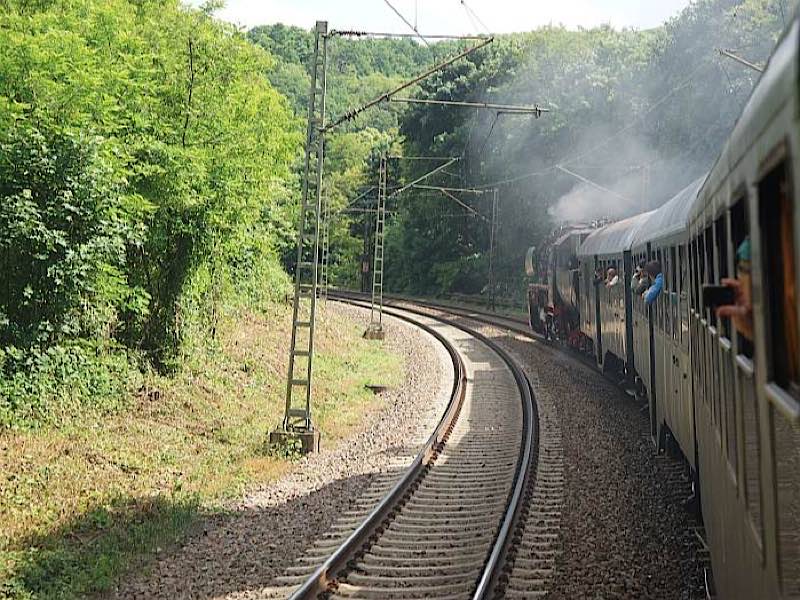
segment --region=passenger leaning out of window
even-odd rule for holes
[[[646,290],[648,286],[648,278],[644,268],[646,263],[643,259],[636,267],[631,283],[631,290],[634,295],[641,296]]]
[[[655,260],[647,263],[644,268],[646,273],[653,282],[647,290],[642,295],[642,297],[648,306],[654,302],[663,290],[664,280],[661,265],[659,261]]]
[[[614,287],[619,281],[619,276],[618,276],[615,268],[610,267],[607,272],[605,283],[606,287]]]
[[[717,316],[731,318],[734,326],[739,334],[751,341],[753,340],[753,314],[751,294],[750,261],[750,240],[748,236],[739,246],[736,253],[737,265],[737,275],[736,279],[722,278],[721,284],[733,288],[734,292],[734,304],[719,306],[716,311]]]

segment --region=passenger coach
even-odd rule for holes
[[[582,343],[602,369],[648,400],[651,436],[659,449],[679,449],[691,470],[711,552],[716,590],[721,599],[800,599],[800,296],[798,288],[800,214],[797,175],[800,170],[800,75],[798,71],[799,25],[797,13],[780,41],[712,170],[659,208],[594,230],[578,247],[575,259],[559,260],[553,281],[572,282]],[[664,289],[650,307],[631,289],[631,279],[637,263],[658,259],[662,269]],[[614,268],[620,280],[607,278],[608,268]],[[717,316],[721,304],[732,317]]]

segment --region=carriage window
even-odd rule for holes
[[[766,295],[768,344],[771,378],[784,389],[796,392],[798,377],[798,325],[796,303],[793,218],[795,214],[788,194],[785,167],[779,166],[767,175],[759,184],[760,223],[762,232],[763,272],[769,275],[769,281],[764,287]]]
[[[698,270],[697,251],[697,240],[696,238],[692,240],[690,247],[690,258],[691,262],[690,275],[691,305],[693,310],[697,311],[699,300],[697,277]]]
[[[670,333],[675,340],[677,337],[678,326],[677,321],[677,304],[678,298],[677,275],[679,267],[676,257],[676,248],[672,246],[669,253],[670,259],[670,273],[669,271],[670,286],[667,309],[670,316],[671,326]]]
[[[770,277],[764,288],[766,296],[767,344],[771,379],[795,399],[798,399],[798,327],[795,270],[794,209],[791,198],[788,167],[785,162],[771,170],[758,185],[759,199],[759,218],[762,231],[763,272]],[[776,406],[771,406],[770,414],[773,428],[778,515],[778,541],[779,563],[785,594],[789,597],[800,594],[800,546],[797,542],[797,533],[800,527],[800,426],[788,418],[786,412],[776,410]]]
[[[750,303],[751,292],[749,235],[750,230],[747,213],[747,201],[745,197],[735,203],[730,212],[731,226],[731,247],[735,250],[734,263],[734,276],[738,279],[741,286],[741,290]],[[736,329],[737,352],[749,359],[753,358],[754,349],[752,339],[752,323],[749,323],[750,329],[742,332]]]
[[[678,258],[679,302],[678,308],[679,314],[679,337],[682,342],[684,340],[684,336],[688,335],[689,319],[688,313],[689,309],[689,298],[690,290],[687,289],[687,272],[688,268],[687,257],[687,245],[680,245],[678,253]]]
[[[715,280],[714,269],[714,246],[712,226],[708,226],[705,231],[705,249],[704,247],[705,255],[704,283],[713,284]],[[708,320],[710,326],[716,326],[716,316],[712,310],[706,308],[706,317]]]
[[[691,273],[692,285],[694,289],[694,309],[699,315],[700,311],[700,304],[701,300],[699,282],[700,273],[699,258],[699,242],[696,237],[693,242],[693,266]]]
[[[724,214],[716,220],[714,227],[715,228],[716,254],[716,278],[717,282],[721,283],[722,279],[728,277],[728,257],[727,228]],[[720,319],[720,335],[728,338],[732,337],[730,318],[724,317]]]
[[[671,323],[669,311],[670,301],[669,303],[669,298],[671,291],[671,275],[672,268],[670,260],[669,250],[665,248],[663,254],[662,271],[664,280],[663,285],[663,291],[660,297],[662,301],[662,309],[664,316],[664,330],[666,334],[671,335]]]
[[[701,232],[698,237],[697,242],[697,273],[698,291],[702,290],[702,285],[705,281],[705,266],[704,249],[705,245],[704,238],[704,233]],[[698,297],[698,310],[701,317],[706,316],[699,295]]]
[[[694,240],[690,240],[687,249],[685,258],[687,262],[686,265],[687,272],[684,279],[686,282],[688,294],[688,305],[690,310],[694,309],[695,295],[695,286],[692,274],[696,272],[694,266],[695,262],[694,257]]]
[[[654,303],[654,307],[656,312],[657,318],[657,324],[659,329],[664,330],[664,325],[663,302],[662,300],[665,295],[663,291]],[[665,267],[664,257],[660,248],[656,252],[656,259],[661,265],[662,273]]]

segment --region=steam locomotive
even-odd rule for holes
[[[525,266],[531,281],[528,291],[530,325],[535,331],[574,347],[592,357],[599,368],[618,377],[648,403],[652,441],[658,448],[679,450],[690,469],[708,537],[716,588],[720,599],[800,599],[800,290],[800,183],[795,179],[800,172],[800,21],[796,15],[784,33],[713,168],[658,209],[599,227],[579,225],[561,229],[540,247],[529,250]],[[655,260],[662,266],[663,289],[650,306],[631,286],[636,265]],[[735,287],[741,312],[749,328],[738,328],[732,318],[719,316],[715,306],[704,300],[704,291],[723,285]],[[610,286],[597,278],[615,268],[620,281]]]

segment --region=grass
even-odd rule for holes
[[[182,371],[171,378],[148,374],[130,409],[114,416],[76,418],[58,428],[0,433],[0,597],[48,599],[79,597],[106,589],[131,566],[180,539],[200,514],[223,510],[225,500],[240,494],[250,487],[273,480],[293,468],[292,462],[267,450],[267,432],[281,421],[287,360],[290,317],[287,307],[275,305],[265,314],[239,313],[225,318],[215,345],[200,345],[188,351]],[[363,325],[326,310],[317,329],[314,400],[314,419],[323,436],[323,445],[332,445],[356,429],[383,402],[364,387],[366,383],[398,384],[403,374],[403,361],[385,350],[378,342],[361,340]]]

